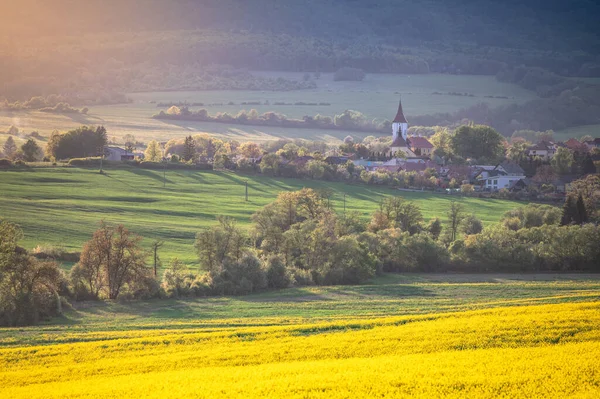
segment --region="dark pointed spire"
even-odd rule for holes
[[[398,110],[396,115],[393,121],[393,123],[408,123],[408,122],[405,117],[403,112],[401,100],[400,99]]]

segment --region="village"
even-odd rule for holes
[[[588,138],[581,141],[572,138],[564,142],[554,141],[550,134],[539,134],[539,141],[532,143],[523,138],[514,137],[509,141],[494,132],[499,147],[493,163],[484,156],[467,158],[451,154],[451,133],[443,131],[428,136],[420,134],[423,129],[410,129],[400,100],[396,114],[391,123],[392,137],[368,137],[357,143],[350,135],[338,146],[299,140],[285,140],[269,145],[220,140],[201,135],[157,144],[149,158],[147,148],[145,153],[131,145],[125,147],[110,144],[105,151],[105,161],[122,161],[160,168],[181,167],[194,167],[235,170],[240,172],[261,173],[273,176],[331,180],[391,186],[405,190],[429,190],[466,195],[519,197],[554,200],[562,200],[572,181],[596,172],[600,162],[600,138]],[[469,125],[467,121],[463,129],[492,128]]]

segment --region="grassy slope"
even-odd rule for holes
[[[440,194],[400,192],[393,190],[368,186],[295,179],[274,179],[262,176],[247,176],[218,172],[167,171],[167,185],[163,189],[163,174],[159,171],[136,169],[108,169],[105,175],[98,174],[97,170],[69,168],[56,168],[40,169],[33,168],[19,171],[0,171],[0,216],[21,225],[26,235],[22,243],[27,249],[45,243],[63,246],[71,250],[80,250],[82,244],[89,239],[101,219],[114,223],[121,223],[146,238],[146,246],[153,238],[166,241],[162,254],[163,261],[175,256],[190,264],[195,261],[193,243],[196,231],[215,223],[215,215],[226,215],[235,218],[244,227],[249,225],[251,215],[259,208],[274,200],[279,192],[309,187],[318,189],[327,187],[336,191],[331,205],[340,213],[343,209],[343,193],[347,194],[347,211],[360,211],[366,217],[376,209],[384,195],[401,195],[418,203],[426,219],[437,217],[444,219],[448,204],[453,199],[461,200],[468,212],[472,212],[488,224],[498,221],[504,212],[520,205],[516,202],[489,199],[461,198]],[[249,183],[249,202],[244,201],[244,183],[247,179]]]
[[[243,109],[256,108],[259,112],[274,111],[298,118],[307,115],[321,114],[331,116],[350,109],[362,112],[370,118],[392,119],[397,109],[397,102],[401,93],[405,112],[410,121],[410,116],[440,112],[450,112],[482,102],[487,102],[494,106],[510,103],[520,103],[534,98],[536,94],[511,84],[500,83],[490,76],[418,75],[369,74],[364,82],[334,82],[331,74],[323,74],[317,82],[318,89],[285,92],[237,91],[165,92],[138,93],[129,95],[134,103],[109,106],[90,107],[89,115],[60,115],[37,112],[14,112],[0,111],[0,131],[14,125],[27,133],[36,130],[47,136],[54,130],[62,131],[74,128],[82,124],[102,124],[106,126],[110,136],[121,137],[126,134],[131,133],[144,142],[154,139],[162,141],[198,132],[205,132],[242,141],[254,140],[261,141],[283,137],[331,140],[343,139],[348,134],[358,137],[365,137],[364,133],[326,130],[269,128],[211,123],[178,122],[154,120],[150,117],[161,109],[151,102],[203,102],[211,113],[223,112],[236,113]],[[331,106],[274,106],[274,102],[299,102],[328,102]],[[302,74],[273,72],[267,74],[274,77],[281,76],[292,79],[302,79]],[[434,92],[449,92],[472,93],[477,97],[465,97],[431,94]],[[240,105],[241,102],[259,101],[263,103],[268,100],[271,105],[251,106]],[[510,99],[486,99],[486,95],[506,96]],[[226,104],[232,100],[236,105],[209,106],[208,104]],[[4,140],[0,134],[0,144]]]

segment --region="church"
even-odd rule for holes
[[[433,146],[425,137],[408,137],[408,122],[404,114],[401,101],[400,100],[396,115],[392,123],[392,143],[390,149],[390,156],[393,157],[411,159],[422,159],[422,157],[428,157],[432,153]]]

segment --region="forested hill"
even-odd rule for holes
[[[51,0],[21,0],[3,8],[3,23],[0,29],[3,33],[54,34],[78,34],[90,32],[197,29],[239,29],[257,32],[283,33],[327,39],[344,39],[366,36],[386,39],[391,44],[409,46],[422,42],[463,43],[500,47],[548,50],[566,52],[581,50],[594,53],[600,50],[600,26],[597,22],[600,17],[600,4],[595,0],[432,0],[425,1],[403,0],[144,0]]]

